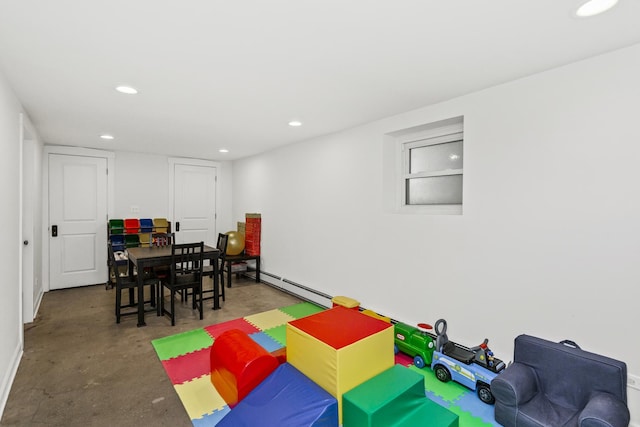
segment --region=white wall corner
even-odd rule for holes
[[[23,354],[23,349],[19,344],[14,350],[10,365],[0,384],[0,419],[2,418],[10,392],[13,383],[18,369],[21,358]]]

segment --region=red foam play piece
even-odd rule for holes
[[[224,332],[215,339],[210,352],[211,381],[220,395],[229,405],[233,405],[245,397],[272,372],[279,366],[278,359],[253,340],[244,332],[238,329],[232,329]]]
[[[163,360],[162,363],[173,385],[185,383],[186,382],[210,373],[209,367],[210,355],[210,347],[208,347],[167,360]]]

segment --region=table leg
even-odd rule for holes
[[[138,322],[137,327],[146,326],[144,315],[144,273],[143,275],[144,269],[144,265],[138,265],[137,283],[138,291]]]
[[[256,283],[260,283],[260,273],[261,269],[260,264],[260,259],[259,255],[256,259]]]

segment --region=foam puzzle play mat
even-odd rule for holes
[[[328,309],[305,302],[153,340],[152,344],[188,415],[194,426],[272,427],[376,427],[405,426],[481,427],[498,426],[493,417],[493,406],[482,401],[479,393],[454,381],[442,382],[421,360],[396,349],[394,324],[381,316],[340,305]]]

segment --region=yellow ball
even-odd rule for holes
[[[228,238],[226,254],[229,255],[238,255],[242,253],[244,249],[245,245],[245,236],[243,233],[236,231],[227,231]]]

